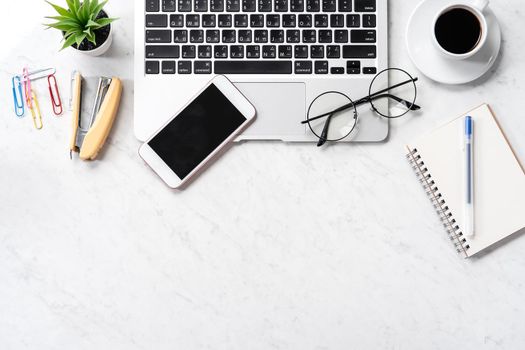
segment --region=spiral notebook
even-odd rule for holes
[[[525,173],[494,116],[489,106],[485,104],[471,111],[407,146],[407,156],[424,188],[431,200],[452,242],[459,253],[466,258],[476,254],[525,228]],[[475,137],[474,144],[474,217],[475,234],[472,238],[462,234],[464,205],[463,170],[464,154],[462,150],[464,117],[468,115],[473,116]]]

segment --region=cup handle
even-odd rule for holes
[[[472,4],[472,6],[476,8],[480,11],[483,12],[487,7],[489,3],[489,0],[474,0]]]

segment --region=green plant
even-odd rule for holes
[[[56,23],[44,24],[49,28],[54,28],[61,31],[64,37],[64,43],[61,50],[76,44],[78,48],[84,40],[87,40],[96,46],[96,38],[95,31],[104,27],[117,19],[115,18],[99,18],[99,15],[108,0],[100,2],[97,0],[84,0],[81,4],[80,0],[66,0],[67,4],[67,9],[47,1],[57,12],[59,16],[50,16],[45,18],[56,20]]]

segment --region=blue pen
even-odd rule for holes
[[[470,116],[465,117],[465,131],[464,136],[465,140],[465,177],[465,233],[468,238],[474,236],[474,177],[473,160],[474,154],[473,150],[474,128],[473,118]]]

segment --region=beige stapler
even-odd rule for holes
[[[74,72],[72,78],[72,99],[71,104],[73,119],[73,130],[70,145],[70,157],[73,152],[79,153],[80,160],[94,160],[97,156],[102,148],[110,132],[117,114],[122,93],[122,82],[117,77],[109,78],[103,77],[84,80],[80,73]],[[92,106],[86,103],[93,101]],[[96,85],[96,90],[92,90]]]

